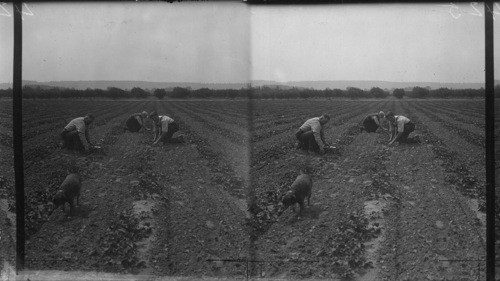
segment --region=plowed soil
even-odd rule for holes
[[[469,125],[454,118],[453,107],[473,110],[482,107],[482,101],[437,101],[433,103],[388,100],[374,101],[302,100],[237,101],[88,101],[72,105],[70,101],[29,101],[25,105],[40,122],[38,129],[26,126],[27,264],[28,270],[42,270],[104,272],[140,276],[172,276],[230,278],[361,280],[483,280],[485,268],[484,173],[484,147],[478,138],[485,138],[480,130],[469,130]],[[128,115],[143,110],[156,110],[179,121],[187,142],[183,144],[151,146],[152,134],[123,132],[122,126]],[[416,132],[424,142],[414,145],[386,146],[388,135],[384,133],[360,133],[358,125],[366,113],[391,110],[408,117],[416,123]],[[102,149],[86,156],[59,149],[58,136],[61,127],[55,126],[87,112],[95,113],[97,119],[91,130],[91,137]],[[337,152],[319,156],[295,150],[294,132],[307,118],[327,112],[333,117],[326,127],[326,139],[338,148]],[[82,204],[70,218],[60,209],[50,214],[48,202],[68,172],[79,172],[83,179]],[[308,172],[314,180],[311,203],[302,214],[280,207],[279,200],[301,170]],[[461,119],[484,124],[480,116],[470,116]],[[28,273],[29,280],[37,280],[34,274]]]

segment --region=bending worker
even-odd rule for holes
[[[88,152],[90,148],[94,146],[90,141],[89,132],[89,126],[95,119],[94,115],[89,114],[84,117],[79,117],[72,120],[65,126],[61,134],[61,137],[63,141],[63,146],[61,147],[70,150],[83,151]]]
[[[324,153],[324,147],[328,145],[324,139],[324,125],[330,120],[330,116],[324,113],[322,116],[309,119],[302,125],[296,133],[296,137],[299,142],[297,149],[306,150],[311,150],[317,153]],[[319,145],[321,139],[323,146]]]
[[[389,122],[390,130],[391,137],[389,141],[389,145],[391,145],[397,141],[401,144],[402,143],[419,143],[421,142],[418,135],[412,138],[409,138],[409,134],[414,131],[415,125],[410,119],[404,116],[400,115],[396,115],[389,111],[386,116]]]
[[[150,113],[150,118],[154,121],[153,130],[154,136],[153,145],[156,145],[161,140],[164,144],[169,143],[181,143],[185,141],[182,135],[176,138],[172,138],[173,134],[179,130],[179,126],[177,122],[173,119],[168,116],[164,115],[160,116],[154,111]]]
[[[148,118],[148,114],[145,110],[141,113],[136,113],[132,115],[128,118],[126,122],[126,126],[124,128],[125,131],[128,130],[131,132],[138,132],[142,129],[149,131],[151,130],[145,126],[145,122],[144,121]]]
[[[385,131],[387,132],[389,131],[385,128],[381,126],[381,120],[385,118],[385,115],[383,111],[378,112],[380,113],[373,113],[368,115],[364,118],[363,123],[361,128],[361,132],[364,130],[369,133],[376,132],[378,128],[380,128]]]

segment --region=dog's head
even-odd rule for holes
[[[62,205],[66,202],[66,198],[62,190],[59,190],[55,195],[53,198],[52,203],[54,207],[53,206],[53,210],[57,209],[58,207]]]
[[[295,194],[293,192],[289,191],[288,193],[283,196],[282,200],[282,204],[286,207],[288,207],[293,204],[297,202]]]

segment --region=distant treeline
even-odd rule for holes
[[[479,89],[450,89],[446,88],[432,89],[419,87],[415,87],[410,90],[406,89],[394,89],[392,92],[376,87],[369,90],[365,90],[353,87],[349,87],[344,90],[338,89],[329,89],[321,90],[298,88],[284,88],[261,86],[263,87],[253,87],[238,89],[227,89],[217,90],[205,88],[194,90],[188,88],[176,87],[172,89],[165,89],[145,90],[137,87],[130,90],[125,90],[113,87],[109,87],[105,90],[99,89],[89,89],[83,90],[60,88],[45,88],[38,86],[23,86],[23,98],[92,98],[103,97],[116,99],[129,98],[144,98],[155,97],[159,99],[170,98],[174,99],[179,98],[245,98],[250,97],[260,99],[305,98],[349,98],[353,99],[364,98],[386,98],[392,95],[397,98],[465,98],[484,97],[485,91],[483,88]],[[0,90],[0,97],[12,97],[12,88]],[[494,91],[500,91],[500,87],[497,85]]]

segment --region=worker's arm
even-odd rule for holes
[[[324,146],[328,146],[328,145],[324,138],[324,131],[325,130],[321,129],[320,134],[320,138],[323,143]]]
[[[154,143],[152,144],[154,145],[164,138],[166,135],[168,131],[168,126],[167,121],[163,121],[162,123],[161,121],[161,129],[160,127],[161,132],[158,133],[158,137]]]
[[[403,132],[397,132],[397,133],[393,140],[389,142],[389,145],[391,145],[396,141],[398,141],[401,136],[402,136]]]

